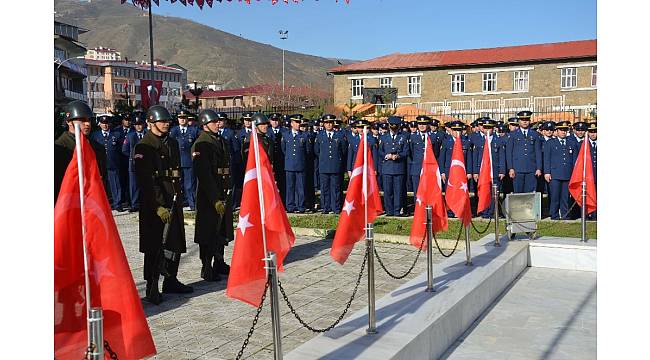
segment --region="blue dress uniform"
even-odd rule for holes
[[[321,208],[323,213],[332,212],[336,214],[340,213],[342,202],[342,191],[341,187],[342,181],[342,175],[345,170],[347,145],[345,138],[342,132],[338,131],[330,131],[323,130],[317,135],[314,147],[315,153],[319,159],[319,170],[321,197]],[[336,116],[328,114],[323,116],[323,122],[333,122]]]
[[[234,148],[238,151],[236,157],[238,157],[237,162],[233,167],[234,171],[232,175],[233,187],[233,207],[236,211],[240,206],[243,187],[244,175],[246,167],[246,163],[248,159],[243,159],[243,146],[244,142],[249,140],[250,134],[252,130],[252,125],[251,128],[247,128],[243,127],[237,132],[235,136],[237,143]],[[253,113],[251,112],[244,112],[241,117],[241,122],[245,119],[249,120],[252,119]]]
[[[529,128],[527,129],[520,128],[516,131],[512,132],[507,144],[506,150],[506,154],[509,170],[514,169],[515,175],[513,181],[514,193],[533,192],[536,190],[537,182],[535,173],[538,169],[541,172],[543,164],[540,136],[537,132]],[[517,114],[519,121],[529,121],[532,114],[530,111],[522,111]]]
[[[401,123],[401,118],[397,116],[391,116],[388,120],[391,130],[387,133],[380,137],[379,148],[379,155],[382,165],[382,172],[384,196],[384,205],[387,216],[399,216],[403,203],[404,194],[407,169],[407,161],[409,153],[408,140],[408,134],[398,130]],[[397,160],[385,159],[389,154],[397,155]]]
[[[237,133],[232,128],[224,128],[219,131],[219,135],[225,139],[230,153],[230,170],[232,186],[231,191],[233,195],[233,207],[235,207],[235,190],[238,184],[235,180],[241,178],[242,167],[241,144]],[[217,118],[223,121],[228,124],[228,115],[224,112],[217,112]]]
[[[119,174],[122,158],[122,143],[119,139],[121,131],[119,130],[116,132],[110,130],[106,131],[101,130],[97,130],[91,134],[91,139],[102,145],[106,153],[106,163],[108,180],[112,201],[111,206],[113,210],[123,211],[122,204],[122,192]],[[110,115],[100,115],[98,118],[99,122],[106,123],[110,123]]]
[[[315,205],[314,170],[315,165],[314,162],[315,157],[314,152],[314,146],[316,135],[317,134],[312,131],[313,123],[304,118],[303,120],[300,129],[307,138],[307,151],[305,163],[305,178],[304,187],[305,207],[305,211],[310,212],[314,211]]]
[[[307,155],[309,150],[309,139],[307,135],[300,131],[290,130],[282,137],[281,146],[284,156],[286,180],[286,208],[288,212],[305,213],[305,184]],[[299,119],[293,120],[291,121],[301,121]]]
[[[130,199],[129,172],[129,157],[124,155],[120,151],[120,164],[118,172],[120,181],[121,197],[122,205],[127,205],[127,206],[131,203]],[[124,127],[121,123],[121,125],[117,127],[112,130],[117,138],[120,144],[122,145],[128,134],[135,130],[131,127]],[[124,115],[117,116],[121,122],[124,116]]]
[[[577,148],[579,149],[579,146],[582,145],[582,141],[587,137],[584,134],[582,138],[579,138],[575,133],[575,131],[587,131],[588,129],[588,125],[586,122],[582,121],[578,121],[573,124],[573,127],[574,133],[568,134],[566,139],[569,145],[571,145],[574,149]]]
[[[284,155],[281,148],[281,144],[283,135],[287,129],[279,125],[276,129],[269,125],[267,132],[267,135],[273,144],[273,153],[272,158],[274,177],[279,190],[280,196],[286,208],[286,189],[284,167]],[[282,115],[278,113],[273,113],[269,115],[269,120],[282,121]]]
[[[193,212],[195,208],[196,179],[193,172],[191,152],[192,145],[198,136],[198,128],[193,126],[175,126],[170,131],[170,137],[174,138],[179,143],[180,158],[181,162],[183,186],[185,198],[189,207]]]
[[[513,125],[518,125],[518,121],[516,117],[512,117],[504,124],[496,126],[499,133],[498,142],[501,146],[502,153],[505,160],[505,170],[506,172],[505,176],[501,181],[501,187],[500,192],[505,195],[513,192],[513,179],[508,176],[508,170],[512,167],[508,164],[508,160],[506,155],[507,145],[508,141],[510,137],[510,127]]]
[[[133,160],[134,148],[144,136],[146,132],[146,128],[141,132],[134,131],[127,134],[122,146],[122,153],[129,158],[129,165],[128,169],[129,173],[129,180],[130,200],[131,204],[130,212],[139,211],[140,192],[140,188],[136,180],[135,165]],[[140,119],[136,117],[134,120],[136,124],[141,121],[143,125],[145,123],[144,117]],[[144,112],[142,116],[145,116]]]
[[[455,144],[455,137],[446,133],[441,146],[438,162],[441,173],[448,179],[450,170],[454,144]],[[473,168],[473,161],[470,150],[470,140],[466,137],[461,136],[461,142],[465,163],[465,170]],[[459,121],[454,121],[450,124],[450,128],[455,131],[460,131],[465,125]],[[446,181],[443,185],[443,190],[446,190]]]
[[[550,174],[551,178],[550,185],[550,215],[552,220],[566,219],[568,216],[568,205],[569,195],[568,186],[572,173],[576,156],[577,155],[572,146],[568,144],[568,139],[554,138],[545,143],[545,154],[547,155],[544,160],[545,175]],[[567,125],[562,124],[557,126],[558,129],[563,128],[569,129]]]
[[[311,156],[313,163],[312,162],[313,176],[313,189],[310,193],[313,191],[314,200],[315,202],[315,191],[320,189],[319,164],[319,159],[314,150],[316,138],[320,130],[314,129],[314,126],[309,133],[312,149]],[[318,119],[314,121],[314,125],[320,125],[320,120]]]
[[[500,185],[499,174],[505,174],[505,159],[503,149],[498,139],[497,135],[492,132],[489,136],[490,145],[492,157],[491,162],[493,184],[497,184],[497,189]],[[485,136],[481,136],[483,143],[479,146],[478,142],[475,143],[474,150],[472,154],[473,158],[472,162],[473,166],[473,174],[480,174],[480,170],[483,154],[485,150]],[[494,204],[492,200],[493,195],[491,192],[491,200],[489,208],[483,211],[480,215],[484,218],[492,218],[494,211]],[[489,119],[483,119],[483,127],[486,129],[492,129],[496,125],[496,121]]]
[[[589,141],[592,166],[593,170],[594,182],[596,186],[596,192],[597,190],[597,140],[591,140],[590,138],[586,141]],[[588,124],[588,133],[597,133],[597,124],[594,122]],[[588,220],[597,220],[597,210],[587,215]]]

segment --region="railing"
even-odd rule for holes
[[[82,93],[78,93],[67,89],[65,89],[64,93],[65,97],[77,100],[86,101],[87,101],[86,95]]]

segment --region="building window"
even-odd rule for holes
[[[464,93],[465,91],[465,74],[455,74],[451,76],[451,90],[452,94],[457,93]]]
[[[412,77],[408,77],[408,95],[415,95],[419,96],[421,93],[421,77],[419,76],[410,76]]]
[[[596,87],[597,85],[597,66],[593,66],[592,68],[591,81],[591,87]]]
[[[222,101],[222,105],[224,108],[227,104],[227,100],[224,98]]]
[[[485,92],[493,92],[497,90],[497,73],[483,73],[482,76],[482,91]]]
[[[520,91],[527,92],[529,89],[529,71],[515,71],[514,74],[514,85],[513,90],[516,91]]]
[[[561,71],[561,88],[573,88],[577,87],[577,69],[575,68],[562,68]]]
[[[352,80],[352,97],[362,97],[363,81],[363,79],[356,79]]]
[[[388,88],[392,87],[392,78],[388,77],[386,77],[380,79],[380,88]]]

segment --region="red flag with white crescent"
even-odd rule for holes
[[[456,216],[462,220],[464,226],[469,226],[471,221],[471,212],[466,172],[461,140],[460,137],[456,137],[453,149],[449,176],[446,191],[446,198],[447,206],[453,211]]]

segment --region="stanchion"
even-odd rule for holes
[[[582,183],[581,200],[582,198],[581,217],[581,242],[587,242],[586,233],[586,185],[587,187],[586,181],[583,180]]]
[[[374,245],[373,224],[369,222],[366,227],[366,236],[368,256],[368,323],[367,334],[373,334],[377,333],[376,326],[375,294],[374,263]]]
[[[470,243],[470,226],[466,226],[465,231],[466,251],[466,264],[464,265],[471,266],[472,264],[471,252]]]
[[[427,292],[434,292],[433,281],[433,270],[432,247],[433,236],[432,221],[432,206],[428,205],[425,209],[426,209],[426,225],[427,247],[427,286],[425,290]]]
[[[494,214],[495,232],[495,239],[494,246],[499,247],[501,246],[499,232],[499,198],[498,185],[494,183],[493,183],[492,187],[493,195],[493,210]]]
[[[283,356],[282,353],[280,318],[278,283],[276,264],[276,256],[274,252],[269,252],[266,259],[266,268],[270,277],[270,283],[269,287],[270,293],[271,314],[272,320],[272,329],[274,352],[274,360],[281,360]]]
[[[91,308],[88,317],[88,330],[90,342],[89,346],[89,350],[88,354],[90,359],[95,360],[104,360],[104,350],[103,343],[104,345],[103,334],[103,313],[101,308]]]

